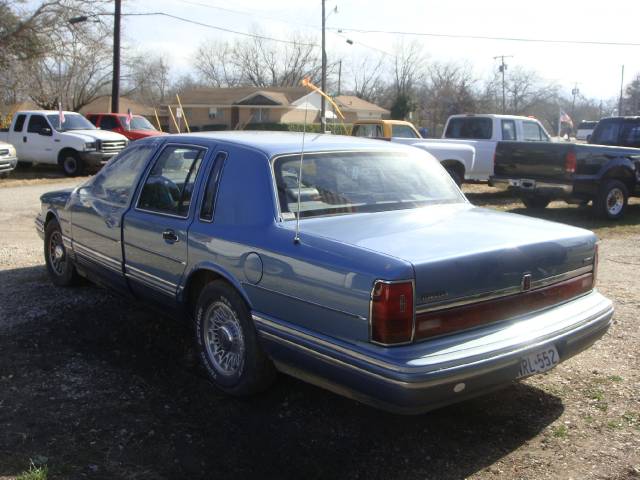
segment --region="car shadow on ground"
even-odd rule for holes
[[[485,468],[534,437],[563,413],[561,399],[522,382],[494,393],[419,416],[399,416],[382,412],[282,375],[269,391],[248,399],[231,398],[218,392],[206,379],[194,356],[189,326],[90,285],[69,289],[42,286],[39,279],[21,295],[3,297],[3,311],[18,312],[16,303],[49,301],[47,310],[25,323],[0,328],[0,475],[15,475],[28,467],[31,458],[48,465],[50,478],[343,478],[463,478]],[[43,266],[0,271],[0,286],[20,278],[42,279]]]

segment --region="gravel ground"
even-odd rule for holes
[[[616,303],[615,322],[607,335],[592,348],[549,372],[495,393],[414,418],[386,414],[282,375],[272,390],[255,398],[240,400],[226,397],[212,388],[195,362],[187,326],[88,284],[71,290],[54,287],[48,282],[42,258],[42,244],[32,225],[41,192],[73,185],[79,181],[52,178],[43,182],[36,179],[0,180],[0,219],[5,236],[0,249],[0,479],[15,477],[31,463],[48,465],[49,478],[169,479],[182,478],[323,478],[412,479],[471,478],[539,479],[544,478],[640,479],[640,363],[637,356],[640,277],[640,202],[633,203],[626,221],[614,225],[592,221],[587,210],[555,203],[539,216],[593,228],[602,237],[599,288]],[[464,187],[473,203],[523,213],[518,203],[506,193],[478,185]]]

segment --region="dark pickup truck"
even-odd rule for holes
[[[594,211],[598,216],[609,219],[618,219],[624,214],[629,196],[640,196],[640,149],[634,148],[585,144],[538,142],[498,142],[494,159],[494,174],[489,181],[491,186],[506,185],[516,191],[527,208],[545,208],[552,200],[563,199],[570,203],[586,204],[592,200]]]

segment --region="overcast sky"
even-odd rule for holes
[[[356,29],[523,38],[640,43],[640,0],[582,0],[578,1],[522,0],[367,0],[327,1],[327,12],[337,5],[339,12],[329,15],[327,27],[344,28],[342,36],[329,32],[327,53],[330,62],[356,55],[378,56],[379,52],[369,46],[388,51],[393,51],[393,44],[402,37],[396,35],[373,33],[358,33],[348,30]],[[510,68],[518,65],[538,71],[541,76],[558,82],[568,94],[576,82],[584,96],[608,99],[619,95],[621,66],[625,64],[625,83],[640,71],[640,46],[610,46],[540,43],[471,39],[458,39],[406,36],[407,41],[417,37],[429,59],[465,61],[472,65],[476,75],[486,79],[497,67],[496,55],[512,55],[506,60]],[[267,35],[286,39],[290,33],[296,31],[315,35],[320,42],[321,1],[265,0],[235,0],[231,2],[215,0],[124,0],[123,13],[160,11],[215,25],[246,32],[256,25]],[[148,50],[166,54],[178,71],[188,71],[194,50],[201,41],[208,38],[232,39],[238,36],[161,17],[124,17],[122,31],[129,46],[143,51]],[[345,36],[354,41],[354,46],[347,45]]]

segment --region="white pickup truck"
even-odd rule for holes
[[[98,168],[123,149],[128,143],[126,137],[114,132],[99,130],[82,115],[72,112],[63,112],[64,120],[60,128],[60,112],[40,110],[36,111],[20,111],[15,114],[8,130],[0,132],[0,141],[8,142],[16,148],[18,161],[30,164],[56,164],[61,166],[65,173],[70,176],[80,175],[87,167]]]
[[[435,157],[449,173],[459,187],[465,178],[465,173],[474,170],[475,149],[468,145],[456,145],[444,142],[426,143],[414,126],[409,122],[397,120],[376,119],[374,120],[358,120],[352,125],[351,135],[356,136],[386,140],[397,143],[403,143],[426,151]]]
[[[487,114],[464,114],[450,116],[445,126],[443,135],[441,139],[423,139],[424,142],[459,144],[469,145],[475,147],[475,159],[474,168],[465,172],[465,180],[487,181],[493,173],[493,165],[496,146],[499,141],[516,141],[549,142],[551,138],[539,121],[534,118],[519,116]]]
[[[17,161],[17,157],[15,148],[10,144],[4,142],[0,142],[0,178],[7,176],[16,167]]]

